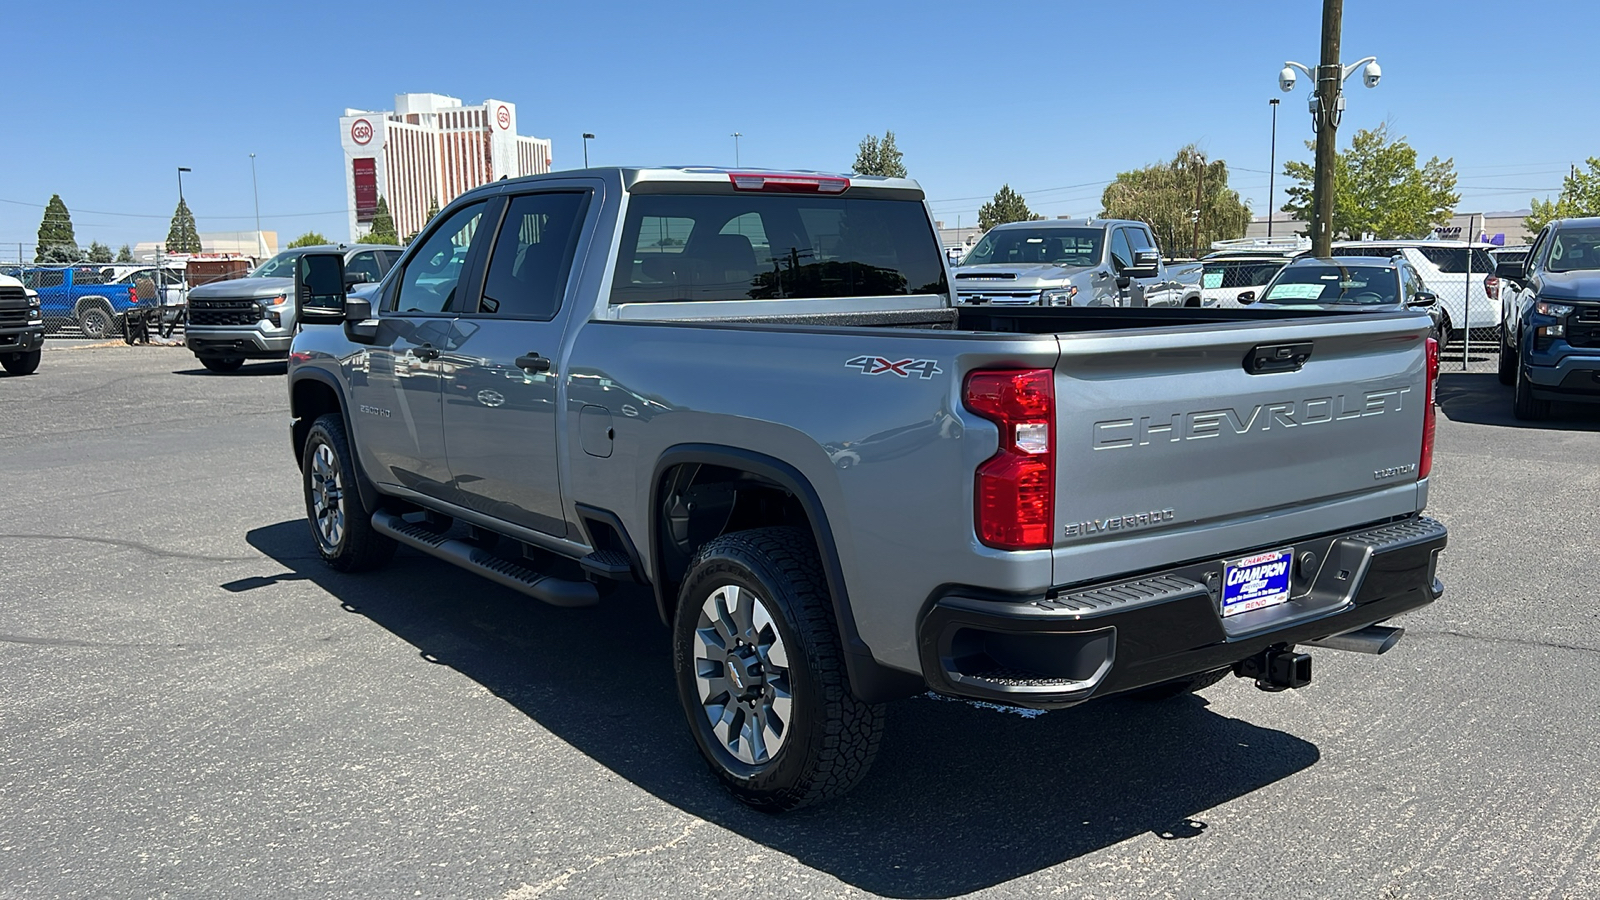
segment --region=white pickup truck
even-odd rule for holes
[[[1008,223],[994,227],[977,243],[954,273],[958,302],[967,305],[1078,307],[1197,307],[1201,305],[1201,266],[1197,263],[1166,265],[1148,225],[1137,221],[1101,219],[1064,219]]]

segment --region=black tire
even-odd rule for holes
[[[244,360],[238,357],[199,357],[200,362],[210,372],[221,374],[225,374],[237,372],[243,366]]]
[[[1533,397],[1531,382],[1527,379],[1522,366],[1517,364],[1514,375],[1515,379],[1514,415],[1517,419],[1527,421],[1538,421],[1548,419],[1551,414],[1551,401]]]
[[[884,707],[859,701],[850,691],[826,581],[811,535],[798,529],[774,527],[732,533],[707,542],[696,555],[680,590],[673,631],[675,668],[679,693],[696,744],[715,775],[737,799],[767,813],[786,811],[843,795],[863,778],[876,754],[884,728]],[[698,670],[696,641],[715,629],[703,628],[702,610],[730,587],[755,594],[756,604],[745,603],[741,609],[763,608],[773,627],[760,632],[780,642],[787,667],[773,665],[777,655],[755,654],[756,644],[748,645],[746,658],[756,661],[760,679],[750,703],[772,703],[774,685],[788,694],[788,713],[776,751],[752,763],[739,759],[715,731],[707,708],[734,709],[727,721],[748,723],[758,720],[741,716],[742,702],[722,693],[730,702],[714,707],[717,694],[701,699],[702,672],[724,678],[731,667],[725,660]],[[762,737],[759,754],[767,751]]]
[[[92,301],[81,306],[76,317],[80,328],[86,338],[95,339],[103,339],[117,335],[117,321],[111,310],[98,302]]]
[[[1128,692],[1127,696],[1141,701],[1158,702],[1192,694],[1217,684],[1231,673],[1231,666]]]
[[[1499,382],[1503,385],[1510,386],[1515,383],[1518,364],[1517,351],[1506,342],[1506,329],[1502,327],[1499,348],[1498,370],[1497,375]]]
[[[322,560],[332,568],[345,572],[369,571],[385,565],[393,556],[397,546],[394,540],[376,531],[371,524],[372,511],[365,506],[357,487],[358,471],[351,453],[342,417],[336,412],[318,417],[308,434],[302,456],[302,481],[309,529]]]
[[[9,374],[19,376],[32,375],[38,368],[42,358],[42,349],[25,352],[19,352],[0,356],[0,364]]]

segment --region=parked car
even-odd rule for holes
[[[219,374],[237,371],[247,359],[286,359],[295,330],[298,304],[293,292],[294,262],[306,252],[335,250],[346,255],[347,289],[357,284],[379,281],[402,252],[402,247],[360,244],[293,249],[277,254],[244,277],[198,285],[189,290],[185,342],[206,369]]]
[[[1390,258],[1349,256],[1329,258],[1301,257],[1287,264],[1261,292],[1247,291],[1237,295],[1237,303],[1267,307],[1311,307],[1332,311],[1388,312],[1426,310],[1431,320],[1430,336],[1438,341],[1443,335],[1443,315],[1435,295],[1425,289],[1420,276],[1402,253]]]
[[[1533,420],[1548,418],[1553,400],[1600,402],[1600,218],[1560,219],[1542,229],[1529,250],[1525,263],[1502,262],[1496,272],[1508,286],[1500,346],[1499,377],[1501,383],[1514,386],[1514,413],[1518,419]]]
[[[1438,240],[1376,240],[1334,243],[1332,250],[1333,256],[1389,256],[1402,253],[1421,276],[1426,289],[1439,297],[1447,342],[1453,342],[1464,329],[1498,329],[1500,322],[1500,282],[1494,271],[1494,262],[1489,253],[1493,245],[1477,242]]]
[[[1082,219],[1015,222],[996,226],[982,237],[954,271],[958,302],[971,305],[1092,307],[1201,306],[1201,267],[1199,263],[1169,264],[1163,261],[1152,232],[1145,223],[1121,220]]]
[[[45,332],[41,309],[41,298],[37,292],[25,288],[21,281],[11,276],[0,274],[0,366],[13,375],[28,375],[36,371],[41,361]]]
[[[497,182],[462,194],[432,220],[374,292],[347,297],[344,250],[310,251],[295,263],[303,324],[287,363],[292,449],[302,474],[311,547],[337,571],[382,567],[401,543],[551,605],[588,606],[615,584],[647,584],[674,648],[672,673],[692,738],[717,778],[748,805],[778,811],[837,796],[862,778],[883,734],[885,701],[927,692],[1033,708],[1057,708],[1142,689],[1170,695],[1201,689],[1234,672],[1271,691],[1305,685],[1312,673],[1304,645],[1382,652],[1400,633],[1376,624],[1440,596],[1435,567],[1447,530],[1421,514],[1431,470],[1437,349],[1419,312],[1342,316],[1315,309],[1172,310],[958,305],[922,189],[910,179],[642,167],[561,172]],[[1041,236],[1092,245],[1096,231],[1060,225]],[[594,657],[603,666],[606,635],[594,632]]]
[[[1202,258],[1202,305],[1208,307],[1230,307],[1239,305],[1236,298],[1243,291],[1260,289],[1268,284],[1289,261],[1289,257],[1278,255],[1241,255],[1225,254]]]
[[[57,330],[66,325],[76,324],[85,337],[97,339],[115,336],[119,328],[119,317],[137,303],[133,284],[105,284],[97,265],[77,266],[29,266],[20,268],[20,279],[27,288],[37,291],[41,300],[43,317],[47,330]]]

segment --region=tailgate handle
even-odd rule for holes
[[[1312,341],[1297,343],[1259,345],[1251,350],[1243,360],[1243,368],[1249,374],[1262,374],[1299,371],[1310,357],[1313,349]]]

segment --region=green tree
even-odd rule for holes
[[[111,263],[115,260],[110,247],[97,241],[91,243],[87,253],[87,257],[88,261],[98,263]]]
[[[64,263],[78,261],[81,257],[68,210],[58,194],[53,194],[46,207],[37,235],[36,260],[42,263]]]
[[[136,262],[131,248],[128,244],[124,244],[118,251],[114,261],[120,264],[131,264]]]
[[[1102,194],[1102,217],[1142,221],[1150,225],[1162,250],[1172,254],[1188,247],[1195,251],[1209,247],[1213,241],[1243,237],[1250,219],[1250,211],[1237,192],[1229,188],[1227,163],[1221,160],[1211,161],[1193,144],[1179,150],[1171,161],[1119,174]]]
[[[181,199],[173,215],[166,242],[166,251],[170,253],[200,253],[202,248],[194,216],[187,206],[185,200]]]
[[[424,225],[431,221],[439,212],[440,208],[437,199],[431,201],[426,213]]]
[[[881,140],[874,135],[868,135],[860,142],[853,170],[856,174],[904,178],[907,174],[901,152],[897,149],[894,132],[887,131]]]
[[[979,224],[982,229],[987,230],[997,225],[1011,222],[1043,219],[1044,217],[1031,212],[1022,196],[1005,184],[994,196],[991,202],[984,204],[979,211]]]
[[[305,233],[291,241],[287,246],[288,249],[327,245],[332,243],[328,238],[317,232],[314,231]]]
[[[1358,130],[1353,136],[1351,146],[1337,155],[1334,177],[1335,196],[1331,230],[1335,238],[1355,239],[1369,232],[1379,239],[1421,237],[1448,220],[1460,198],[1454,189],[1457,180],[1452,158],[1441,161],[1435,156],[1419,168],[1417,152],[1401,137],[1390,140],[1386,124],[1370,130]],[[1290,199],[1281,209],[1308,224],[1312,216],[1314,167],[1308,163],[1293,160],[1285,164],[1285,174],[1299,183],[1286,189]],[[1314,142],[1307,142],[1308,148],[1315,149]]]
[[[386,200],[383,196],[379,194],[370,231],[366,235],[360,238],[359,243],[394,245],[399,242],[395,224]]]
[[[1587,172],[1575,169],[1564,180],[1562,190],[1555,201],[1530,199],[1531,214],[1524,219],[1524,226],[1534,235],[1552,220],[1562,218],[1600,216],[1600,157],[1591,157],[1586,160]]]

